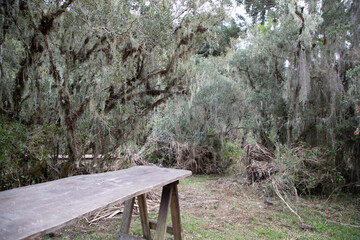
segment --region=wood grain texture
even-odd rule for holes
[[[106,207],[121,203],[127,200],[150,191],[155,188],[163,186],[187,177],[191,175],[191,171],[163,168],[148,166],[138,166],[128,169],[111,172],[88,175],[80,175],[58,180],[0,192],[0,239],[18,239],[33,238],[53,231],[70,224],[81,218]]]

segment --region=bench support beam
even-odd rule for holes
[[[141,221],[143,236],[145,239],[151,240],[151,236],[149,223],[147,206],[146,201],[146,195],[144,194],[140,195],[138,197],[139,212]]]
[[[167,221],[169,209],[171,207],[171,211],[173,227],[174,239],[177,240],[181,240],[181,227],[180,214],[179,201],[177,187],[178,181],[170,184],[163,187],[162,193],[159,213],[158,218],[156,229],[156,240],[164,240],[166,235],[167,227]]]
[[[172,184],[170,184],[163,187],[162,193],[160,206],[158,218],[157,222],[156,235],[155,239],[157,240],[161,240],[165,239],[166,229],[167,225],[167,221],[170,204],[170,199],[173,191]]]
[[[144,239],[151,240],[151,236],[150,229],[156,228],[155,240],[165,240],[167,232],[174,235],[174,240],[182,240],[181,235],[182,231],[181,226],[180,210],[179,201],[178,190],[177,186],[179,181],[177,181],[163,187],[158,218],[157,222],[149,222],[148,216],[148,212],[146,202],[146,198],[145,194],[139,195],[138,197],[139,211]],[[126,201],[125,204],[120,230],[118,234],[119,239],[127,239],[129,231],[135,198]],[[171,211],[172,226],[168,226],[167,223],[169,212],[170,209]]]
[[[131,198],[125,202],[124,211],[122,218],[120,229],[118,236],[121,237],[121,234],[124,233],[129,233],[130,226],[132,215],[135,199],[136,198]]]
[[[178,182],[176,182],[172,184],[173,191],[172,192],[172,193],[170,205],[171,209],[171,213],[173,230],[174,240],[181,240],[181,231],[182,231],[181,227],[181,223],[180,210],[179,201],[178,190],[177,186]]]

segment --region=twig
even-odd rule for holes
[[[91,224],[95,218],[96,219],[100,214],[102,210],[100,211],[98,211],[94,217],[93,220],[90,221]]]
[[[105,218],[110,218],[114,216],[119,213],[123,213],[122,212],[119,208],[111,207],[109,208],[103,209],[97,212],[95,216],[90,221],[87,219],[86,219],[87,221],[90,225],[99,220]],[[111,210],[112,209],[114,210]]]
[[[294,189],[294,190],[296,198],[296,203],[298,203],[298,198],[299,200],[297,190],[295,186]]]
[[[275,192],[278,196],[286,205],[290,210],[293,213],[298,217],[301,223],[302,225],[303,223],[303,222],[302,218],[298,215],[296,211],[293,210],[290,206],[284,199],[281,195],[275,182],[272,182],[273,186],[275,190]]]
[[[210,201],[195,202],[184,204],[187,205],[194,205],[203,204],[216,203],[220,201],[218,200],[208,200]]]
[[[52,169],[58,174],[60,174],[60,171],[54,167],[50,164],[48,163],[47,165]]]
[[[110,215],[107,217],[106,218],[108,219],[113,217],[117,214],[122,212],[119,210],[117,210],[115,211]]]
[[[114,213],[106,213],[103,215],[98,217],[91,220],[90,223],[91,224],[99,220],[107,217],[113,214]],[[117,215],[117,213],[119,212],[115,211]]]

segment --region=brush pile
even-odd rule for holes
[[[279,171],[275,163],[275,157],[274,153],[259,143],[254,144],[245,146],[246,156],[245,160],[247,176],[248,180],[251,184],[255,182],[259,182],[268,178],[275,173]]]
[[[281,174],[275,177],[275,179],[280,189],[289,193],[293,191],[295,187],[300,194],[329,194],[337,189],[339,190],[346,185],[345,179],[341,172],[337,171],[336,159],[333,153],[324,148],[308,148],[300,145],[289,148],[284,146],[279,146],[276,155]]]
[[[164,167],[173,167],[190,170],[194,173],[204,174],[221,173],[228,167],[229,163],[223,160],[220,153],[211,146],[192,145],[187,142],[183,143],[178,141],[172,140],[166,141],[153,138],[148,138],[147,141],[140,151],[132,156],[128,161],[136,164],[137,165],[142,165],[151,164],[160,165]]]

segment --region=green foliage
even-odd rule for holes
[[[26,150],[24,143],[26,139],[26,127],[20,123],[16,122],[9,123],[2,120],[0,123],[1,128],[0,129],[0,165],[3,173],[15,169],[19,166],[19,160],[23,158],[25,154]]]
[[[233,81],[220,73],[218,70],[214,69],[215,64],[207,59],[196,68],[203,71],[197,74],[198,85],[194,90],[194,92],[190,98],[178,98],[167,103],[154,117],[152,125],[153,131],[153,136],[162,139],[174,139],[181,142],[188,141],[197,144],[205,143],[209,137],[215,136],[224,137],[232,128],[238,124],[243,114],[242,112],[243,108],[242,104],[245,99],[244,94],[240,91],[240,87]]]
[[[235,21],[233,18],[230,23],[231,24],[222,24],[216,31],[215,39],[206,39],[204,43],[203,42],[201,46],[197,53],[198,54],[205,57],[212,56],[220,56],[225,55],[229,51],[227,50],[233,47],[233,46],[232,42],[236,42],[239,37],[241,33],[241,29]]]
[[[277,5],[276,1],[272,0],[237,0],[238,4],[243,4],[245,7],[246,13],[251,17],[254,24],[258,22],[262,23],[263,25],[266,20],[266,16],[272,7],[274,7]]]
[[[242,41],[242,47],[235,51],[230,62],[234,68],[236,80],[248,86],[248,100],[247,105],[253,111],[244,120],[244,126],[253,133],[257,141],[270,148],[274,148],[274,143],[290,144],[304,142],[312,147],[321,146],[330,146],[336,150],[338,170],[347,181],[353,181],[359,170],[358,165],[359,151],[357,150],[358,140],[354,134],[359,132],[359,124],[356,112],[359,104],[358,63],[358,34],[357,25],[359,4],[349,4],[344,2],[328,0],[320,6],[310,1],[289,1],[269,2],[239,1],[245,5],[248,14],[252,15],[253,25],[247,28],[247,36]]]
[[[352,68],[348,70],[347,70],[346,74],[349,79],[351,83],[351,84],[348,90],[348,95],[346,96],[346,100],[351,101],[357,105],[358,106],[360,106],[360,64],[357,64]]]
[[[58,127],[52,125],[38,126],[35,128],[31,128],[17,121],[10,122],[5,120],[1,120],[0,125],[0,165],[1,177],[0,186],[2,190],[24,185],[32,184],[50,179],[50,171],[47,166],[51,156],[53,155],[58,147],[60,139],[60,132]]]
[[[241,124],[241,120],[245,113],[245,93],[241,91],[241,87],[227,76],[228,72],[224,71],[219,64],[219,60],[210,58],[198,61],[196,68],[198,71],[195,77],[197,78],[197,85],[194,89],[190,98],[180,98],[170,101],[154,115],[151,125],[152,131],[152,139],[158,139],[161,143],[165,142],[170,144],[173,141],[186,145],[186,149],[195,154],[185,154],[183,161],[188,162],[195,161],[198,168],[194,171],[219,173],[224,172],[234,159],[238,159],[239,155],[239,150],[237,146],[231,143],[238,136],[238,132]],[[161,154],[157,151],[152,149],[148,156],[148,160],[164,163],[168,166],[180,162],[170,158],[167,152]],[[162,149],[160,145],[156,149]]]
[[[223,143],[222,152],[222,156],[225,162],[231,162],[240,158],[241,153],[245,152],[244,151],[236,145],[230,142],[225,142]]]
[[[42,139],[47,124],[59,126],[65,137],[59,139],[60,150],[57,154],[69,154],[69,165],[73,165],[84,153],[108,154],[130,139],[140,143],[148,134],[146,127],[149,113],[170,98],[188,92],[191,73],[188,72],[189,58],[195,51],[194,46],[198,44],[203,34],[212,31],[219,26],[225,14],[224,6],[228,1],[219,1],[219,6],[204,0],[200,3],[196,1],[177,2],[171,1],[108,1],[104,0],[88,1],[57,1],[38,1],[7,2],[1,5],[2,21],[5,28],[1,28],[1,55],[0,94],[0,112],[9,119],[14,119],[29,126],[34,136],[25,135],[30,138],[26,146],[33,150],[30,156],[38,160],[50,153],[43,145],[48,144]]]
[[[238,0],[252,19],[252,24],[239,23],[226,17],[230,1],[135,1],[35,1],[8,1],[1,5],[4,26],[1,30],[0,112],[9,122],[3,122],[0,161],[5,165],[22,170],[21,163],[36,166],[50,155],[69,154],[69,167],[85,153],[110,154],[130,140],[139,146],[150,138],[182,147],[185,159],[193,167],[204,159],[203,163],[222,170],[230,160],[239,157],[235,146],[251,141],[259,141],[268,148],[275,149],[277,143],[289,145],[303,141],[313,147],[324,145],[335,149],[339,162],[336,172],[340,172],[337,182],[353,180],[357,177],[359,156],[357,131],[360,125],[358,117],[360,100],[358,48],[358,13],[360,8],[357,2],[325,0],[320,4],[310,1],[266,1]],[[150,151],[146,157],[149,161],[168,165],[179,164],[178,158],[173,156],[175,149],[170,146],[171,151],[163,152]],[[165,147],[148,144],[152,150]],[[322,181],[322,177],[314,177],[313,182]],[[29,173],[23,179],[31,179]]]

